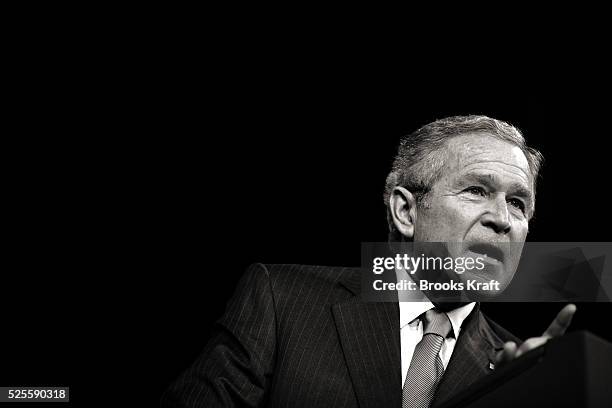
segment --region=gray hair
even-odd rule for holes
[[[395,187],[402,186],[414,194],[419,205],[442,174],[445,158],[441,153],[447,141],[452,138],[470,133],[486,133],[491,136],[518,146],[526,156],[531,174],[531,181],[535,200],[535,188],[538,175],[543,158],[542,154],[537,150],[527,146],[524,138],[519,129],[508,123],[485,116],[469,115],[471,116],[455,116],[437,120],[422,127],[411,134],[402,138],[390,172],[387,177],[384,193],[384,199],[389,217],[389,199]],[[394,225],[389,218],[389,224],[392,229]]]

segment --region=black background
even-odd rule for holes
[[[120,394],[135,400],[157,400],[169,383],[196,358],[246,266],[254,262],[358,266],[361,241],[384,241],[388,233],[381,191],[400,137],[437,118],[459,114],[484,114],[516,124],[546,159],[538,187],[537,210],[528,241],[609,241],[609,89],[597,63],[579,72],[569,69],[559,73],[555,64],[545,69],[526,60],[516,67],[506,65],[514,56],[502,53],[495,59],[470,58],[460,64],[443,47],[433,69],[423,67],[419,50],[410,50],[408,62],[389,61],[384,50],[348,49],[342,38],[310,45],[307,38],[270,46],[268,39],[283,37],[274,32],[254,38],[246,36],[214,49],[144,36],[154,49],[144,51],[136,39],[106,59],[95,53],[55,71],[56,43],[44,44],[44,37],[36,37],[37,50],[26,49],[48,67],[22,66],[23,90],[13,102],[15,125],[7,150],[6,190],[8,235],[4,251],[7,261],[1,305],[5,314],[1,383],[5,385],[70,385],[72,401],[112,400]],[[562,304],[493,304],[483,306],[493,318],[521,337],[540,335]],[[610,340],[611,304],[580,304],[571,330],[588,329]],[[505,65],[504,74],[492,71],[491,66]]]

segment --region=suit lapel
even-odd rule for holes
[[[393,407],[401,407],[401,362],[399,320],[399,309],[397,303],[392,302],[378,303],[369,303],[361,302],[357,296],[350,301],[332,306],[332,310],[341,345],[360,408],[384,406]]]
[[[437,405],[491,372],[490,364],[494,361],[495,353],[503,348],[503,343],[487,323],[479,309],[478,303],[472,312],[464,322],[462,329],[452,354],[451,359],[436,392],[432,406]]]

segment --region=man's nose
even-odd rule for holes
[[[505,197],[505,195],[501,194],[490,201],[490,204],[482,218],[482,224],[487,227],[492,228],[497,234],[507,234],[511,231],[510,217]]]

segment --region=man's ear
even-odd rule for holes
[[[417,212],[416,207],[416,199],[412,193],[405,188],[396,186],[389,197],[389,205],[391,221],[392,221],[395,228],[406,238],[411,240],[414,236]]]

